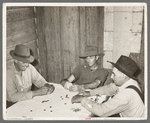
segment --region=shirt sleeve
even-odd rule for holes
[[[73,74],[75,78],[74,82],[75,81],[80,78],[80,72],[81,74],[80,70],[81,72],[80,67],[81,69],[82,65],[78,65],[73,71],[72,74]]]
[[[100,104],[90,100],[86,98],[84,98],[81,102],[82,106],[86,108],[89,111],[94,114],[98,116],[111,116],[111,115],[119,113],[125,110],[126,110],[127,106],[127,105],[129,102],[128,95],[126,93],[122,92],[116,95],[111,99],[104,103]]]
[[[101,81],[99,82],[101,82],[99,86],[103,86],[108,76],[108,71],[105,69],[101,69],[99,72],[99,74],[97,78],[96,79]]]
[[[45,82],[46,84],[47,82],[39,73],[31,64],[30,66],[31,76],[32,82],[36,87],[41,88],[43,85],[44,87]]]
[[[7,72],[6,87],[6,89],[8,96],[10,100],[7,101],[9,101],[16,102],[24,100],[31,99],[32,97],[32,92],[31,91],[27,92],[18,92],[17,88],[15,84],[15,76],[9,69]]]
[[[116,94],[118,90],[118,87],[113,83],[107,85],[91,90],[90,92],[91,96],[99,95],[102,96],[100,95],[112,96]]]

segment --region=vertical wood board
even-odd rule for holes
[[[87,45],[97,46],[98,44],[99,36],[98,32],[99,34],[99,25],[98,27],[99,23],[99,14],[98,16],[99,12],[98,14],[99,10],[98,11],[99,7],[86,7],[86,30],[87,36],[86,34],[87,38]]]
[[[62,51],[63,65],[64,69],[63,67],[64,71],[64,78],[67,78],[70,74],[70,66],[71,68],[70,63],[70,58],[69,43],[69,39],[68,35],[69,35],[68,29],[70,25],[69,24],[69,16],[68,16],[69,14],[68,9],[70,8],[66,7],[60,7],[60,12],[61,24],[60,22],[61,28],[60,26],[61,30],[61,34],[62,48],[63,50]]]
[[[79,10],[80,17],[79,20],[80,20],[79,25],[79,29],[80,27],[79,32],[79,56],[83,56],[85,51],[87,37],[86,36],[86,16],[85,18],[86,14],[85,7],[80,7]],[[80,59],[80,63],[84,63],[86,61],[84,59]]]
[[[44,20],[44,8],[42,7],[36,7],[36,11],[37,27],[38,40],[39,50],[39,56],[40,62],[41,74],[47,81],[47,73],[48,75],[47,70],[47,51],[45,38],[44,33],[44,23],[45,25]]]
[[[61,54],[62,48],[61,49],[62,45],[62,42],[60,40],[60,20],[59,11],[59,7],[55,7],[53,8],[54,10],[53,18],[54,22],[53,24],[54,28],[54,31],[53,29],[54,35],[53,34],[54,38],[55,54],[55,58],[54,56],[55,60],[54,60],[55,62],[55,81],[56,83],[60,83],[60,82],[63,78],[62,62]]]

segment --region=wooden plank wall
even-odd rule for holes
[[[80,59],[79,60],[79,56],[84,54],[85,47],[90,45],[95,46],[97,47],[100,52],[103,52],[103,26],[104,8],[102,7],[36,7],[37,25],[38,33],[39,45],[40,43],[39,52],[42,69],[42,75],[47,77],[46,78],[48,82],[49,81],[59,83],[63,78],[67,78],[78,64],[84,62],[84,60]]]
[[[36,60],[38,61],[38,50],[37,52],[38,46],[36,30],[35,17],[34,7],[7,7],[7,11],[6,13],[7,17],[6,22],[7,22],[6,31],[6,42],[7,40],[6,56],[7,66],[10,65],[13,60],[9,53],[12,49],[13,51],[15,47],[15,45],[19,44],[23,44],[27,46],[32,49],[32,52]],[[38,71],[39,69],[39,63],[38,65],[36,61],[34,61],[33,64],[37,69]]]

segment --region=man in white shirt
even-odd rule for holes
[[[122,55],[118,60],[116,63],[109,62],[114,66],[111,77],[113,79],[114,83],[89,91],[82,92],[83,95],[86,96],[92,96],[97,95],[101,96],[104,95],[109,96],[113,96],[111,99],[105,102],[100,104],[96,102],[92,101],[86,97],[84,97],[81,101],[82,106],[86,108],[88,110],[95,115],[102,117],[107,117],[119,113],[121,117],[144,117],[145,115],[145,107],[141,97],[140,96],[140,91],[139,93],[135,90],[133,88],[129,88],[129,86],[133,86],[138,89],[137,90],[141,91],[139,85],[136,78],[135,79],[134,75],[137,71],[139,68],[135,62],[131,59],[128,57]]]
[[[30,63],[31,63],[34,61],[34,57],[30,54],[30,50],[27,46],[23,45],[19,44],[21,45],[16,45],[15,50],[10,51],[10,55],[13,57],[14,61],[11,65],[7,67],[7,78],[6,82],[7,102],[7,107],[16,102],[29,99],[32,99],[34,96],[45,95],[54,91],[54,86],[49,84],[38,72]],[[31,92],[31,87],[33,83],[39,89],[32,91]]]

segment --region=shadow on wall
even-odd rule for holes
[[[35,59],[34,60],[31,64],[34,66],[38,65],[38,61],[39,60]],[[33,57],[34,55],[34,54],[32,50],[30,48],[30,53]]]

